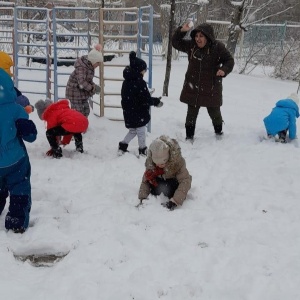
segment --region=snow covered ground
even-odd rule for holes
[[[245,76],[232,73],[224,81],[224,104],[222,110],[225,123],[223,140],[216,140],[206,109],[200,110],[194,144],[186,143],[184,125],[187,106],[178,101],[187,64],[185,58],[173,63],[168,97],[163,97],[164,107],[152,109],[152,131],[147,136],[147,144],[162,134],[178,139],[189,170],[193,178],[192,187],[183,206],[171,212],[161,206],[164,197],[150,197],[143,207],[136,209],[137,195],[144,168],[145,159],[129,154],[117,157],[117,147],[127,131],[122,123],[90,115],[90,126],[84,137],[85,154],[75,153],[73,142],[63,149],[63,158],[59,160],[46,157],[45,153],[49,148],[45,135],[45,126],[34,111],[30,116],[36,124],[39,132],[36,142],[27,146],[32,166],[32,207],[30,227],[23,235],[5,231],[4,222],[7,206],[0,218],[0,298],[12,300],[26,299],[35,300],[79,300],[83,299],[96,300],[181,300],[185,299],[206,300],[266,300],[299,299],[300,273],[300,212],[299,194],[300,150],[297,142],[282,144],[259,140],[264,134],[263,119],[272,109],[276,101],[297,90],[297,83],[266,78],[258,73],[254,76]],[[38,267],[28,261],[23,262],[14,257],[33,255],[53,254],[66,256],[58,262]],[[158,59],[153,62],[153,85],[156,89],[155,96],[161,96],[166,64]],[[137,152],[138,145],[135,139],[129,146],[130,151]],[[35,103],[40,97],[32,95],[31,102]]]

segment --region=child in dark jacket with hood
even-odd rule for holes
[[[29,222],[29,217],[31,206],[31,187],[30,183],[31,169],[29,158],[23,141],[32,142],[36,140],[37,131],[34,123],[28,119],[28,115],[25,111],[16,101],[17,97],[13,82],[8,74],[2,69],[0,69],[0,215],[4,209],[6,203],[6,199],[10,194],[10,202],[8,212],[5,219],[5,228],[16,233],[22,233],[28,228]]]
[[[299,101],[297,94],[293,93],[285,99],[279,100],[276,104],[272,111],[268,116],[264,118],[264,124],[269,138],[275,137],[277,142],[278,141],[282,143],[287,143],[286,137],[288,131],[289,133],[289,139],[292,140],[296,138],[296,133],[297,129],[296,124],[296,120],[299,116],[299,109],[298,105]],[[278,134],[278,138],[276,137]]]
[[[125,127],[129,129],[129,131],[122,141],[119,144],[119,153],[123,154],[127,151],[128,145],[133,138],[138,137],[139,150],[139,154],[146,155],[147,151],[146,140],[146,126],[150,120],[150,106],[161,107],[164,103],[160,101],[161,97],[157,98],[151,96],[146,83],[143,77],[147,69],[147,65],[145,61],[137,57],[135,52],[133,51],[129,53],[130,66],[126,66],[123,72],[124,81],[122,85],[121,94],[122,99],[121,102],[125,124]]]

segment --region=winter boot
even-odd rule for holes
[[[218,125],[212,125],[214,126],[215,134],[218,135],[222,135],[223,134],[222,129],[222,123]]]
[[[76,142],[75,140],[76,151],[81,153],[85,152],[83,150],[83,143],[81,142]]]
[[[128,148],[128,144],[120,142],[119,141],[119,146],[118,151],[119,149],[118,153],[121,155],[129,151],[126,149]]]
[[[139,155],[146,156],[147,156],[147,147],[143,147],[145,148],[139,148]]]
[[[62,157],[63,155],[62,156],[62,151],[61,147],[57,147],[57,148],[52,147],[52,154],[53,158],[57,158],[58,159]]]
[[[185,127],[186,129],[186,140],[190,140],[192,141],[194,140],[195,126],[187,126]]]
[[[282,143],[287,143],[286,139],[287,131],[288,130],[282,130],[284,131],[280,131],[278,134],[278,138],[279,137],[278,141]]]
[[[10,197],[10,201],[9,210],[6,216],[5,221],[5,227],[7,230],[11,230],[15,233],[23,233],[26,229],[28,227],[29,221],[29,216],[30,212],[31,202],[28,195],[11,195]]]
[[[79,132],[78,134],[74,134],[74,138],[75,142],[76,151],[82,153],[84,152],[83,149],[82,136]]]

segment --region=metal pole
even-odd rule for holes
[[[150,6],[149,19],[149,25],[148,29],[149,33],[149,71],[148,84],[149,88],[152,88],[152,68],[153,50],[153,8],[154,7]]]
[[[103,55],[103,62],[99,64],[101,65],[99,67],[100,75],[100,88],[101,86],[100,93],[100,117],[103,117],[104,115],[104,105],[105,107],[104,101],[104,52],[104,27],[104,10],[105,9],[101,8],[99,10],[99,34],[100,44],[102,45],[103,49],[102,51]]]
[[[53,53],[54,51],[53,60],[54,78],[54,101],[57,101],[59,97],[58,94],[58,81],[57,62],[57,43],[56,30],[57,26],[56,15],[56,10],[54,6],[52,9],[53,15],[52,13],[53,29]],[[51,60],[51,56],[47,59]],[[51,62],[50,65],[51,67]]]

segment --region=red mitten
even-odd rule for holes
[[[48,156],[52,156],[53,154],[53,150],[51,149],[47,151],[46,154]]]

